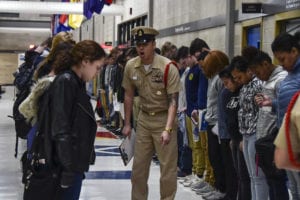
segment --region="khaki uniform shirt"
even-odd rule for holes
[[[149,113],[157,113],[169,110],[168,109],[168,100],[167,95],[179,92],[181,87],[180,86],[180,79],[178,69],[173,65],[170,66],[168,76],[167,86],[165,88],[164,79],[164,74],[166,66],[170,61],[170,60],[157,54],[155,54],[153,62],[150,67],[148,71],[145,71],[144,66],[141,62],[140,56],[129,60],[125,67],[124,75],[122,85],[125,89],[125,90],[129,88],[134,89],[136,88],[140,97],[140,109],[145,112]]]
[[[291,112],[290,121],[290,136],[293,152],[298,153],[300,153],[300,98],[298,98]],[[286,120],[284,117],[284,119],[278,134],[274,142],[275,146],[279,147],[280,148],[287,149],[287,142],[286,137],[285,124]]]

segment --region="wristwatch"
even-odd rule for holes
[[[164,131],[167,131],[170,135],[172,133],[173,129],[171,128],[165,128]]]

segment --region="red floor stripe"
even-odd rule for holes
[[[97,132],[96,136],[98,137],[111,138],[117,139],[119,137],[116,136],[110,132]]]

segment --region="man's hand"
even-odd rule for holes
[[[272,102],[271,98],[266,95],[262,94],[256,94],[256,97],[255,95],[254,99],[257,105],[261,107],[264,106],[272,106]]]
[[[122,133],[124,136],[128,136],[130,139],[131,131],[131,126],[129,125],[125,125],[122,130]]]
[[[163,131],[161,135],[161,142],[163,146],[169,144],[170,140],[171,140],[171,136],[169,132],[167,131]]]

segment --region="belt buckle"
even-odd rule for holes
[[[154,116],[155,114],[155,112],[149,112],[150,117],[151,116]]]

